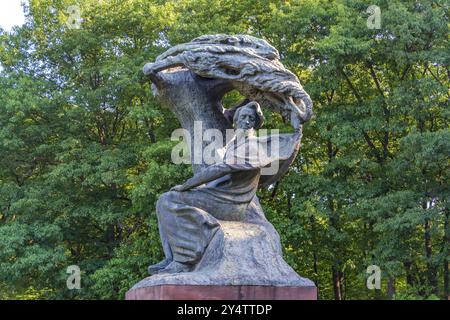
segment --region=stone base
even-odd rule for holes
[[[255,286],[243,285],[235,286],[231,285],[227,286],[203,285],[155,285],[157,286],[142,287],[129,290],[126,294],[126,300],[317,300],[317,288],[313,286],[303,287],[295,287]]]

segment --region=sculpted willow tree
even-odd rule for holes
[[[297,77],[280,64],[278,51],[265,41],[246,35],[207,35],[195,39],[188,43],[173,47],[158,57],[155,62],[145,65],[144,72],[153,83],[152,90],[161,102],[174,112],[183,127],[193,138],[195,134],[195,123],[200,121],[202,133],[209,129],[219,129],[227,146],[222,162],[208,166],[202,154],[209,141],[204,141],[201,149],[190,146],[194,177],[160,197],[157,206],[160,233],[166,259],[155,265],[149,267],[149,272],[154,275],[135,285],[127,294],[128,299],[159,296],[165,298],[186,297],[178,286],[178,296],[156,293],[146,296],[148,288],[164,285],[253,286],[271,286],[294,287],[303,291],[290,292],[293,298],[315,298],[315,288],[312,282],[299,276],[283,261],[279,235],[265,217],[256,195],[256,188],[269,186],[281,177],[295,158],[300,146],[302,125],[312,117],[312,103],[310,97],[303,89]],[[256,137],[253,130],[260,128],[264,120],[260,106],[289,116],[295,132],[291,134]],[[224,95],[235,89],[247,99],[241,104],[231,109],[225,109],[221,102]],[[237,133],[228,142],[226,131],[234,125]],[[276,164],[276,171],[261,175],[263,169]],[[241,156],[237,151],[238,147],[247,143],[247,149]],[[258,148],[270,151],[262,156],[258,151],[254,152]],[[217,292],[197,293],[199,297]],[[248,148],[254,142],[256,149]]]

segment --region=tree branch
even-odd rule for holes
[[[383,162],[383,159],[380,154],[367,132],[366,132],[362,129],[360,129],[367,144],[374,154],[377,159],[378,162],[381,163]],[[363,101],[361,97],[352,83],[350,79],[343,69],[340,69],[340,71],[344,77],[355,97],[360,104],[363,104]]]

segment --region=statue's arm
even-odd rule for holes
[[[224,163],[215,164],[208,167],[195,174],[192,178],[188,179],[183,185],[178,185],[170,190],[177,191],[185,191],[215,180],[233,172],[240,170],[245,170],[245,165],[241,166],[237,165],[232,165]]]
[[[294,111],[292,111],[290,116],[291,124],[291,125],[294,129],[295,133],[293,133],[297,136],[301,137],[302,133],[302,119],[300,114]]]

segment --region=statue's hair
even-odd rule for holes
[[[178,73],[175,71],[185,69],[208,81],[202,81],[202,85],[205,90],[215,89],[210,92],[210,96],[214,96],[218,99],[231,90],[236,90],[246,99],[259,102],[251,104],[255,109],[259,119],[258,128],[262,125],[264,119],[260,110],[259,105],[274,112],[286,113],[295,112],[299,115],[301,124],[310,120],[313,114],[313,103],[307,92],[303,88],[297,76],[285,68],[280,61],[280,56],[277,50],[266,41],[247,35],[233,35],[217,34],[215,35],[205,35],[186,43],[180,44],[170,48],[159,56],[153,63],[147,63],[143,69],[144,74],[148,76],[153,83],[152,89],[156,96],[159,90],[164,88],[170,77],[166,77],[163,73]],[[299,144],[290,158],[280,161],[279,171],[273,175],[262,175],[259,181],[259,186],[267,186],[273,183],[286,173],[298,151]],[[239,114],[240,109],[250,101],[245,101],[239,105],[231,108],[221,110],[225,119],[228,123],[221,123],[220,128],[224,125],[231,127],[235,113]],[[220,110],[220,104],[215,102],[213,107]],[[195,83],[200,79],[194,79]]]
[[[264,107],[268,107],[277,112],[284,111],[295,111],[299,113],[302,124],[311,118],[313,105],[311,99],[301,85],[296,75],[284,68],[279,59],[279,54],[277,50],[264,40],[247,35],[220,35],[205,35],[195,39],[188,43],[176,45],[157,57],[155,63],[147,64],[144,68],[144,73],[148,75],[155,74],[160,71],[176,67],[185,67],[201,77],[226,81],[235,89],[247,98],[258,102]]]
[[[233,122],[235,125],[237,121],[240,113],[244,108],[249,108],[253,110],[255,112],[256,116],[256,122],[254,128],[254,129],[258,129],[262,127],[264,123],[265,119],[262,110],[260,106],[257,102],[253,101],[251,102],[246,104],[238,108],[234,114],[233,118]]]

